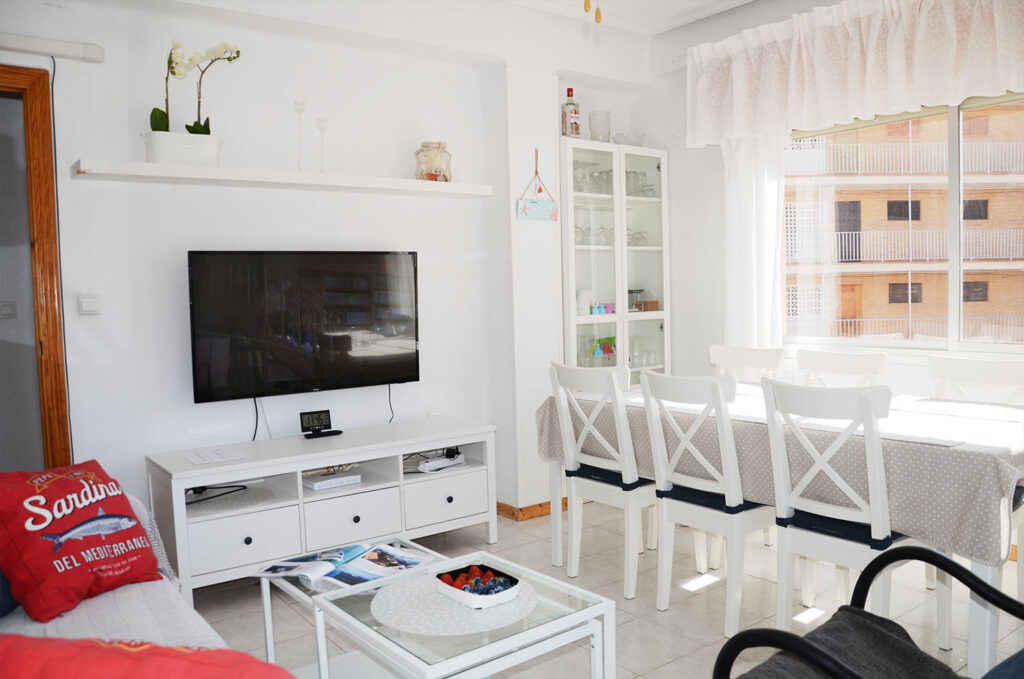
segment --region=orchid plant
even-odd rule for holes
[[[240,58],[240,51],[237,46],[223,42],[206,50],[205,55],[196,52],[186,59],[180,42],[175,42],[168,53],[165,77],[165,105],[163,109],[153,108],[150,115],[150,126],[153,131],[169,131],[169,81],[171,77],[181,80],[193,69],[198,69],[200,74],[197,86],[197,121],[184,127],[190,134],[210,134],[210,122],[208,116],[204,121],[201,114],[202,94],[202,81],[207,70],[218,61],[232,62]]]

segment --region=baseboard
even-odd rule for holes
[[[516,521],[523,521],[549,515],[550,513],[550,502],[544,502],[522,507],[515,507],[506,503],[497,502],[496,509],[498,515],[503,517],[512,519]],[[563,511],[567,511],[567,498],[562,498],[562,507]]]

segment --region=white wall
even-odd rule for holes
[[[144,454],[248,439],[254,422],[251,401],[192,404],[185,257],[188,249],[400,249],[420,252],[421,381],[392,388],[397,418],[442,412],[487,420],[498,424],[498,500],[520,507],[547,499],[546,468],[536,457],[534,411],[548,392],[546,365],[561,358],[559,233],[554,224],[512,221],[512,203],[533,173],[533,148],[540,148],[542,177],[557,192],[557,100],[552,85],[555,72],[566,69],[625,79],[649,71],[650,40],[496,2],[165,2],[47,3],[42,0],[12,0],[0,6],[0,22],[6,32],[101,44],[107,55],[102,65],[59,60],[55,80],[55,112],[62,264],[71,420],[75,460],[97,459],[135,493],[144,493]],[[399,177],[412,176],[414,151],[423,139],[444,139],[452,150],[454,180],[494,184],[494,198],[464,200],[325,192],[145,184],[70,179],[69,168],[76,159],[141,160],[149,108],[163,104],[163,61],[172,39],[183,42],[187,52],[228,40],[243,50],[239,62],[215,65],[204,81],[204,113],[225,140],[222,165],[293,169],[296,161],[295,99],[305,99],[303,169],[318,169],[319,139],[314,120],[327,116],[327,171]],[[344,428],[388,420],[386,387],[261,399],[267,418],[259,437],[297,434],[299,410],[330,407],[335,424]],[[190,84],[172,81],[172,126],[181,125],[191,113]],[[77,293],[102,294],[104,313],[84,318],[74,312]],[[49,69],[50,59],[0,52],[1,62]]]

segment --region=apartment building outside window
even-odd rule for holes
[[[836,338],[868,344],[921,346],[958,349],[1024,346],[1024,98],[971,103],[953,112],[932,112],[907,120],[841,129],[794,141],[787,150],[782,273],[786,293],[785,332],[787,338]],[[959,158],[959,173],[949,174]]]

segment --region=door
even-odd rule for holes
[[[840,336],[860,336],[860,322],[862,310],[862,284],[842,284],[840,299],[841,303],[839,324],[840,328]]]
[[[859,262],[861,258],[861,201],[836,201],[835,205],[836,213],[835,225],[836,231],[836,262]]]
[[[67,404],[62,321],[48,71],[0,65],[0,196],[0,339],[0,471],[45,469],[69,464],[71,459]]]

